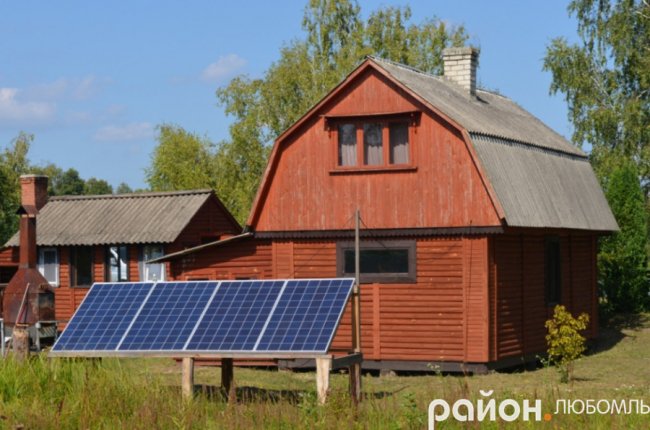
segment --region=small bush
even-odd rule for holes
[[[560,374],[560,382],[567,383],[572,377],[574,361],[580,357],[585,350],[585,344],[586,338],[579,333],[588,327],[589,317],[585,312],[576,318],[562,305],[557,305],[554,309],[554,314],[552,319],[548,320],[545,324],[548,331],[546,338],[548,349],[548,361],[556,366]]]

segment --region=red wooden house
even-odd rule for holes
[[[470,47],[445,50],[445,77],[436,77],[393,62],[369,57],[330,93],[277,139],[243,235],[165,256],[157,261],[171,261],[171,275],[177,279],[294,278],[348,276],[353,274],[353,214],[359,208],[362,220],[361,283],[364,368],[426,369],[433,363],[450,370],[463,368],[477,371],[519,363],[545,350],[545,322],[556,303],[566,304],[572,312],[587,312],[591,317],[590,338],[598,334],[596,266],[597,238],[618,228],[586,155],[510,99],[475,87],[478,52]],[[336,337],[333,347],[349,347],[351,330],[347,316]]]
[[[47,177],[30,175],[22,178],[22,205],[37,208],[36,223],[37,268],[55,290],[55,318],[60,321],[59,328],[63,328],[94,282],[133,282],[147,280],[163,280],[169,277],[164,264],[144,264],[149,260],[173,252],[231,236],[240,232],[241,228],[212,191],[208,190],[89,196],[59,196],[47,198]],[[8,268],[18,264],[17,251],[19,237],[17,232],[0,253],[0,267],[4,262]]]

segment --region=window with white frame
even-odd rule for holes
[[[59,265],[58,252],[56,248],[40,248],[38,252],[38,270],[48,282],[51,286],[59,286]]]
[[[106,279],[110,282],[125,282],[129,280],[128,269],[128,247],[124,245],[120,245],[118,246],[110,246],[107,248],[106,263]]]
[[[144,245],[141,250],[140,273],[140,281],[165,281],[165,263],[160,263],[146,264],[146,262],[164,256],[164,249],[162,245]]]

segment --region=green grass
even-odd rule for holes
[[[544,412],[554,413],[556,399],[641,399],[650,404],[650,323],[646,316],[631,322],[619,320],[609,329],[603,330],[603,338],[597,351],[577,362],[574,382],[560,385],[558,373],[552,368],[477,376],[446,376],[433,374],[410,376],[364,376],[363,389],[366,398],[357,409],[351,406],[347,393],[347,375],[337,374],[332,376],[332,392],[326,406],[319,406],[316,401],[314,373],[236,368],[235,373],[238,401],[227,403],[218,388],[220,382],[219,369],[199,367],[196,371],[197,396],[192,402],[183,401],[180,392],[180,368],[169,359],[110,359],[96,360],[48,359],[42,354],[23,364],[10,360],[0,361],[0,426],[7,429],[22,425],[30,429],[108,429],[121,428],[140,429],[269,428],[284,429],[305,428],[314,429],[345,428],[380,429],[425,428],[428,402],[436,398],[445,398],[450,404],[460,398],[479,399],[479,390],[493,390],[495,399],[542,399]],[[650,415],[555,415],[550,422],[533,423],[521,421],[512,423],[496,422],[470,423],[466,425],[450,420],[437,424],[436,428],[582,428],[611,429],[650,428]]]

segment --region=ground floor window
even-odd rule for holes
[[[545,238],[545,285],[547,305],[552,306],[561,302],[561,265],[560,242],[559,238],[554,236]]]
[[[158,263],[148,264],[145,262],[164,256],[164,249],[162,245],[154,244],[152,245],[144,245],[141,250],[141,259],[139,267],[140,269],[140,281],[165,281],[165,263]]]
[[[78,287],[88,287],[92,285],[93,279],[93,248],[88,246],[82,246],[78,247],[74,247],[70,248],[70,285]]]
[[[416,246],[415,241],[362,241],[360,245],[360,282],[365,283],[410,283],[416,281]],[[354,242],[339,242],[337,246],[337,268],[338,276],[345,277],[355,277],[355,257]]]
[[[39,248],[38,253],[38,262],[37,266],[39,271],[51,286],[59,286],[59,265],[58,252],[56,248]]]
[[[128,247],[124,245],[119,245],[117,246],[111,246],[107,247],[106,264],[106,278],[108,282],[126,282],[129,280],[128,269]]]

